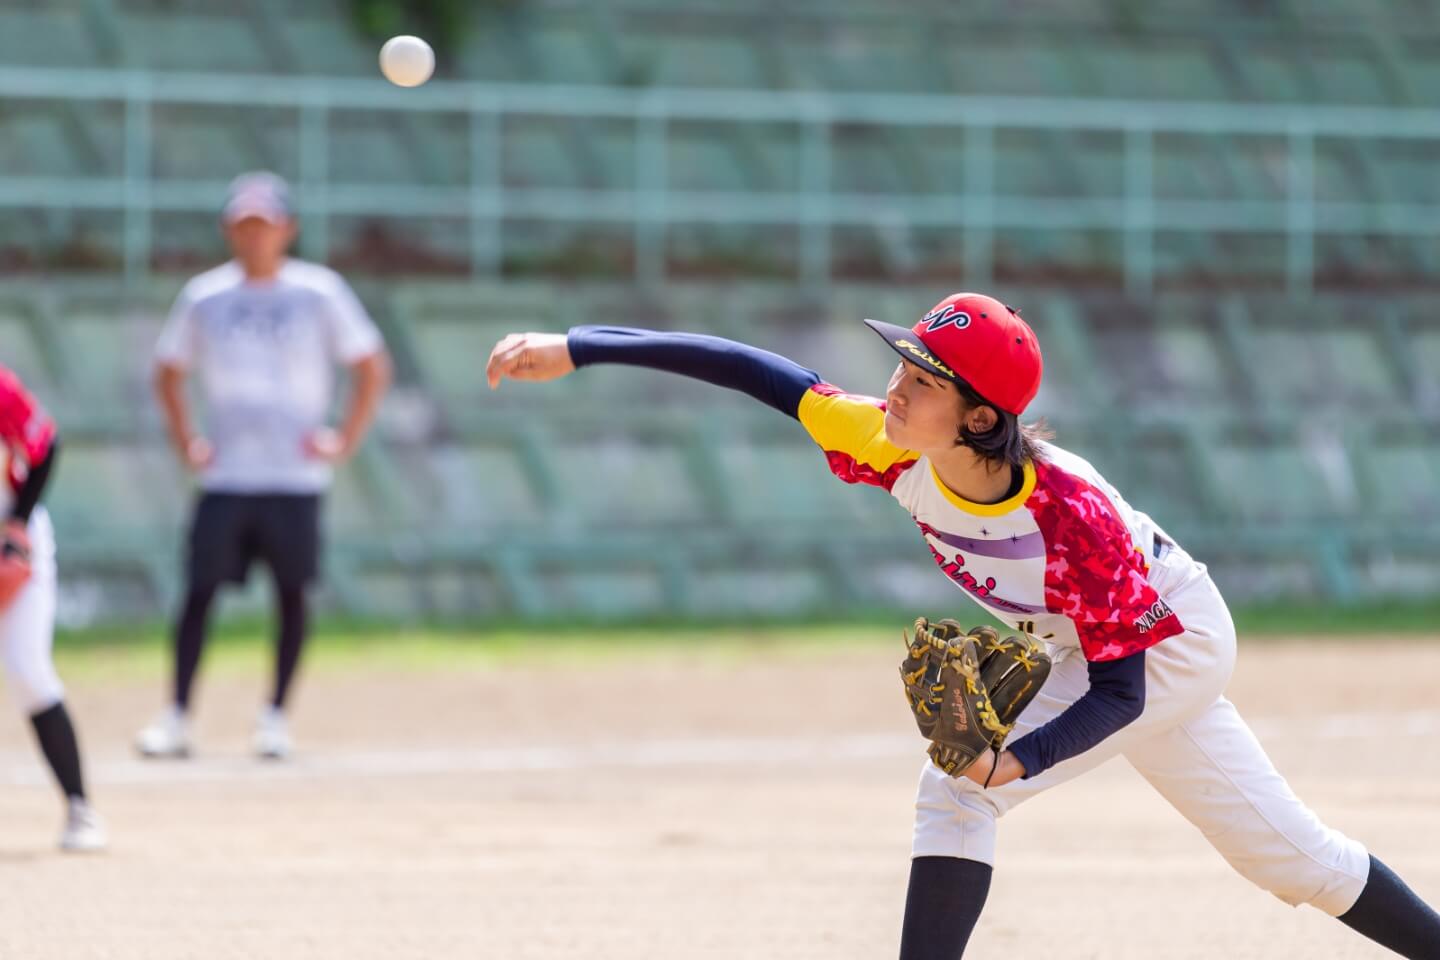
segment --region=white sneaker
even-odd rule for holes
[[[188,757],[191,749],[189,726],[185,713],[175,706],[166,709],[153,722],[138,733],[136,739],[136,748],[144,757]]]
[[[69,802],[66,821],[59,843],[60,849],[70,852],[92,852],[104,850],[108,843],[108,836],[102,819],[84,799],[72,798]]]
[[[286,718],[281,710],[272,706],[267,706],[260,712],[253,738],[253,744],[256,754],[261,758],[278,760],[287,758],[291,753],[293,745]]]

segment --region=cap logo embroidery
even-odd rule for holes
[[[960,310],[953,304],[946,304],[925,315],[922,321],[927,324],[926,331],[932,333],[947,326],[953,325],[958,329],[965,329],[973,322],[969,314]]]
[[[907,339],[896,340],[896,346],[906,350],[918,358],[932,365],[951,377],[956,377],[955,372],[930,353]]]

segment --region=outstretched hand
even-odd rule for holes
[[[531,381],[545,381],[559,378],[573,371],[575,366],[570,354],[567,335],[562,334],[525,333],[508,335],[499,341],[493,349],[487,363],[486,376],[489,387],[496,390],[504,378]]]

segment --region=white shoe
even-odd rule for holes
[[[278,760],[287,758],[291,753],[293,745],[286,718],[281,710],[272,706],[267,706],[260,712],[253,738],[253,744],[256,754],[261,758]]]
[[[179,708],[172,706],[159,715],[153,722],[138,733],[136,739],[136,748],[144,757],[188,757],[191,749],[189,726],[187,717]]]
[[[92,852],[104,850],[108,843],[108,836],[102,819],[84,799],[72,798],[69,802],[66,821],[60,840],[59,845],[62,850],[72,852]]]

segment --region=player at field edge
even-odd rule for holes
[[[5,591],[12,592],[0,611],[0,636],[6,675],[17,705],[29,716],[39,747],[65,797],[67,814],[59,845],[66,851],[97,851],[108,844],[105,826],[88,801],[77,737],[64,700],[64,689],[53,665],[52,650],[57,591],[56,549],[53,527],[40,499],[55,472],[61,446],[54,422],[12,371],[0,366],[0,440],[7,458],[3,543],[5,578],[14,578]]]
[[[293,745],[285,709],[308,629],[308,589],[318,576],[321,547],[320,513],[333,468],[358,449],[391,378],[391,366],[380,333],[346,281],[332,270],[288,256],[298,230],[287,183],[271,173],[243,174],[232,183],[221,220],[234,259],[189,281],[178,296],[155,350],[155,388],[173,446],[183,464],[198,475],[200,488],[190,529],[185,591],[174,629],[174,669],[171,705],[137,735],[136,748],[147,758],[189,755],[191,695],[206,635],[209,614],[222,584],[244,584],[252,561],[268,565],[274,584],[277,624],[274,686],[257,719],[253,741],[258,756],[277,760],[289,755]],[[338,430],[326,426],[336,365],[347,367],[353,380],[347,409]],[[185,380],[194,371],[204,393],[207,436],[196,430],[186,399]]]
[[[1235,663],[1236,633],[1226,605],[1207,571],[1146,514],[1133,508],[1087,461],[1051,443],[1043,428],[1019,420],[1039,388],[1044,366],[1037,338],[1017,312],[989,296],[960,292],[941,301],[911,328],[873,320],[864,321],[901,357],[881,399],[846,393],[788,358],[713,336],[581,325],[564,334],[514,333],[497,342],[487,362],[487,380],[493,390],[506,378],[545,382],[601,362],[671,371],[743,392],[800,421],[841,480],[882,487],[910,513],[941,573],[998,620],[1044,639],[1055,663],[1050,678],[1020,718],[1005,751],[986,755],[954,779],[926,760],[920,776],[900,952],[901,960],[952,960],[962,955],[988,895],[995,854],[996,820],[1024,800],[1121,755],[1244,876],[1290,905],[1310,904],[1406,958],[1440,958],[1440,917],[1364,846],[1322,823],[1292,792],[1224,692]]]

